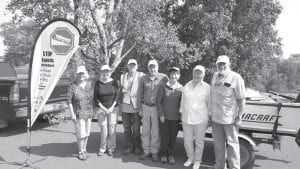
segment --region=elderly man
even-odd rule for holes
[[[125,72],[127,73],[121,75],[121,80],[120,109],[122,113],[122,119],[123,123],[125,140],[126,144],[126,148],[124,152],[123,151],[123,155],[127,155],[133,152],[137,155],[141,154],[140,153],[141,146],[140,135],[140,118],[138,112],[139,112],[137,102],[138,89],[140,82],[141,79],[144,75],[144,73],[140,72],[137,71],[138,65],[137,66],[137,61],[134,59],[129,59],[127,66],[128,72]]]
[[[149,73],[145,75],[142,79],[139,87],[138,102],[140,112],[139,112],[142,119],[142,145],[144,152],[140,157],[141,160],[144,160],[150,156],[150,152],[152,155],[152,160],[156,162],[159,160],[157,154],[159,150],[160,146],[159,118],[158,115],[156,103],[157,98],[159,89],[161,85],[165,84],[168,80],[167,75],[158,72],[158,64],[156,60],[150,60],[148,63],[148,71]]]
[[[240,156],[239,149],[238,130],[241,123],[241,117],[244,111],[245,103],[245,88],[244,81],[240,75],[230,69],[230,64],[229,57],[225,55],[222,55],[218,57],[216,64],[217,68],[217,72],[213,76],[211,84],[211,102],[212,124],[212,132],[214,140],[214,147],[216,160],[215,161],[215,165],[211,168],[216,169],[224,169],[225,165],[226,149],[227,144],[227,157],[229,164],[230,169],[240,169]]]

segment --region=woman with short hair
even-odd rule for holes
[[[160,152],[162,156],[160,162],[165,163],[169,162],[171,165],[176,163],[174,156],[175,156],[175,145],[178,132],[179,129],[180,115],[179,111],[182,92],[181,91],[182,85],[177,81],[180,77],[180,69],[176,67],[169,68],[169,76],[170,80],[165,84],[161,86],[159,90],[156,104],[157,104],[158,113],[160,120],[160,127],[161,139]]]
[[[202,155],[204,147],[204,142],[206,129],[208,124],[209,116],[210,92],[210,86],[203,81],[205,74],[205,68],[200,65],[196,65],[193,70],[193,79],[187,83],[184,87],[182,91],[182,96],[180,108],[180,112],[182,113],[182,119],[183,131],[184,145],[188,159],[184,164],[185,168],[193,164],[193,169],[199,169],[202,159]]]
[[[75,81],[68,87],[67,101],[70,111],[72,120],[74,121],[77,140],[77,143],[79,151],[78,158],[81,160],[86,160],[89,156],[89,155],[86,150],[89,134],[90,136],[91,120],[92,116],[93,118],[93,88],[91,87],[91,83],[87,80],[89,76],[84,66],[78,66],[77,70],[77,74],[76,81]]]
[[[96,81],[94,91],[94,96],[95,102],[97,109],[98,122],[100,126],[101,134],[100,148],[99,149],[98,156],[103,156],[107,149],[108,156],[112,156],[116,147],[116,132],[117,116],[118,110],[116,110],[117,103],[119,96],[119,92],[120,86],[119,81],[111,78],[111,68],[107,65],[103,65],[100,70],[99,78],[100,79]]]

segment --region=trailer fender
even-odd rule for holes
[[[248,136],[245,134],[239,134],[238,137],[239,137],[240,151],[240,164],[242,169],[251,168],[253,168],[255,161],[255,155],[254,146],[256,146],[255,142]]]
[[[252,138],[245,134],[241,133],[238,134],[239,139],[245,140],[246,141],[252,146],[256,146],[256,144]]]

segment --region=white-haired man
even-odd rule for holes
[[[241,117],[244,111],[245,103],[245,87],[243,78],[239,74],[235,72],[230,69],[230,62],[229,57],[225,55],[222,55],[217,58],[216,64],[217,68],[217,72],[213,76],[211,84],[211,103],[212,125],[212,132],[214,140],[214,148],[216,160],[215,161],[215,165],[211,168],[216,169],[225,169],[225,163],[226,151],[229,164],[229,169],[240,169],[240,159],[238,133],[239,126],[241,125]],[[227,151],[225,150],[227,147]]]
[[[159,120],[156,102],[160,86],[164,84],[168,81],[168,77],[164,74],[158,72],[158,62],[155,60],[150,60],[148,63],[148,73],[142,79],[139,87],[138,102],[140,112],[139,112],[142,118],[142,145],[144,152],[140,157],[141,160],[144,160],[150,156],[150,152],[152,155],[152,160],[156,162],[160,159],[158,157],[158,153],[160,146]]]
[[[136,60],[134,59],[129,59],[127,65],[128,72],[125,73],[121,75],[121,81],[120,79],[121,84],[120,105],[120,109],[122,113],[122,118],[124,130],[124,135],[126,144],[126,148],[124,152],[123,151],[123,155],[127,155],[134,152],[137,155],[139,155],[141,150],[140,125],[140,117],[138,112],[139,112],[137,101],[138,90],[141,79],[144,75],[144,73],[140,72],[137,71],[138,65]]]

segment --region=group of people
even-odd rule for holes
[[[77,67],[77,80],[70,85],[68,93],[68,103],[72,118],[74,121],[79,153],[78,158],[85,161],[90,155],[86,152],[86,147],[91,126],[91,119],[96,112],[101,134],[101,140],[98,153],[98,156],[103,156],[107,151],[108,156],[112,156],[116,147],[116,134],[117,114],[122,112],[122,118],[126,147],[122,155],[127,155],[133,153],[140,156],[140,160],[145,160],[151,157],[154,162],[159,161],[172,164],[176,163],[174,150],[177,136],[180,125],[182,121],[184,145],[187,157],[186,161],[183,165],[187,167],[193,165],[193,169],[199,169],[201,164],[204,145],[205,133],[208,126],[212,125],[212,133],[214,141],[214,148],[216,160],[213,169],[224,169],[226,156],[229,163],[229,167],[233,169],[240,169],[240,160],[238,134],[238,129],[241,124],[241,115],[243,114],[245,103],[245,86],[242,77],[237,73],[231,70],[229,56],[222,55],[217,58],[216,65],[218,71],[214,74],[210,85],[203,81],[205,74],[205,67],[201,65],[194,66],[192,73],[193,79],[183,86],[179,83],[180,71],[179,67],[171,67],[169,70],[169,76],[158,72],[159,64],[155,59],[148,62],[148,73],[146,74],[137,71],[138,65],[136,59],[129,59],[127,66],[128,71],[118,80],[111,78],[111,68],[107,65],[103,65],[100,70],[98,79],[93,87],[88,80],[88,74],[84,66]],[[142,126],[142,131],[140,135],[140,126]]]

